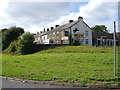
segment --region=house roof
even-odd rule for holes
[[[75,20],[77,21],[74,21],[70,23],[65,24],[57,27],[52,30],[46,32],[39,35],[36,36],[42,36],[55,31],[58,31],[70,28],[71,27],[77,23],[79,22],[79,20]]]
[[[95,38],[101,38],[101,36],[107,36],[107,39],[113,39],[113,34],[112,33],[108,33],[98,32],[92,32],[92,37]]]
[[[113,37],[114,34],[113,33],[109,33],[97,32],[92,32],[92,37],[95,38],[101,38],[101,36],[107,36],[107,39],[113,39],[114,35]],[[116,39],[119,39],[120,41],[120,32],[116,32]]]

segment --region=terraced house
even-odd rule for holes
[[[79,41],[81,45],[92,46],[92,31],[90,27],[83,21],[83,17],[78,17],[78,20],[74,21],[73,20],[69,20],[69,23],[62,25],[55,25],[55,27],[50,27],[50,30],[49,28],[45,29],[36,35],[35,36],[35,42],[38,44],[68,44],[76,42],[74,41]]]

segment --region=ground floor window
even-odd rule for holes
[[[88,39],[86,39],[85,42],[85,44],[89,44]]]

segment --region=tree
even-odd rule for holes
[[[103,32],[108,33],[109,30],[106,29],[108,28],[104,25],[95,25],[95,27],[91,27],[92,31],[95,32]]]
[[[3,29],[1,29],[0,32],[3,32],[9,29],[5,28]]]
[[[6,29],[1,29],[2,33],[2,50],[4,50],[9,46],[12,41],[17,40],[20,35],[22,35],[23,32],[24,34],[24,29],[20,27],[13,26],[7,29],[5,28]]]
[[[23,54],[30,54],[34,52],[35,52],[35,44],[33,43],[34,41],[34,35],[33,35],[29,33],[24,33],[20,38],[18,42],[17,51],[18,53]]]
[[[11,53],[15,53],[17,50],[17,41],[15,41],[11,42],[11,43],[7,49],[8,52]]]
[[[81,45],[81,43],[79,39],[75,39],[73,43],[73,45],[77,46]]]

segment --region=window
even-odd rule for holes
[[[56,38],[60,37],[59,36],[59,34],[56,34]]]
[[[88,39],[86,39],[85,44],[86,44],[90,43],[88,41]]]
[[[85,35],[88,36],[88,31],[85,31]]]
[[[65,31],[65,36],[68,36],[68,31]]]

